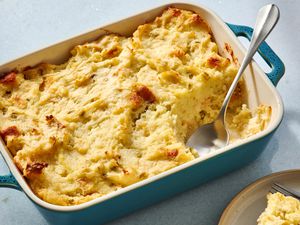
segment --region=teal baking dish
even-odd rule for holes
[[[283,103],[275,87],[284,73],[284,64],[265,42],[259,47],[259,53],[271,68],[271,73],[264,73],[260,67],[253,61],[246,71],[244,75],[249,97],[248,101],[250,108],[262,103],[272,106],[272,117],[267,129],[255,135],[227,146],[217,151],[209,153],[203,156],[165,172],[104,196],[82,204],[73,206],[59,206],[48,203],[38,198],[32,191],[14,164],[11,156],[1,139],[0,150],[9,168],[11,173],[5,176],[0,176],[0,187],[13,188],[24,192],[40,211],[51,225],[70,224],[74,225],[85,224],[102,224],[111,220],[175,195],[243,166],[255,159],[264,149],[282,120],[283,114]],[[118,33],[124,35],[129,35],[135,30],[137,26],[153,19],[169,6],[190,10],[200,14],[205,21],[210,25],[221,54],[225,54],[224,48],[225,43],[230,45],[236,57],[240,60],[246,52],[236,36],[243,36],[250,40],[252,33],[252,28],[243,26],[224,23],[216,14],[204,6],[182,2],[163,5],[131,17],[61,42],[0,66],[0,73],[8,71],[18,67],[32,66],[41,62],[59,63],[65,60],[71,47],[78,44],[93,40],[108,32]]]

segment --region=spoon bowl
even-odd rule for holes
[[[206,124],[197,129],[193,134],[188,140],[187,143],[188,146],[197,146],[193,148],[197,148],[200,144],[202,150],[198,149],[203,153],[207,153],[213,150],[224,147],[228,145],[229,139],[229,135],[223,120],[220,116],[212,123]]]

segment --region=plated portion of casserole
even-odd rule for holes
[[[260,216],[258,220],[258,225],[299,225],[300,223],[300,202],[296,199],[292,197],[288,196],[284,196],[284,195],[278,192],[277,193],[271,194],[271,193],[267,195],[268,202],[267,207],[263,213]]]
[[[189,11],[170,8],[152,22],[139,26],[132,36],[128,38],[113,34],[103,36],[97,41],[76,46],[71,52],[71,56],[65,64],[57,65],[44,63],[31,68],[13,71],[0,78],[0,134],[7,147],[14,157],[14,161],[27,180],[33,191],[43,200],[57,205],[75,205],[91,200],[165,171],[201,156],[193,149],[186,146],[185,142],[191,133],[199,126],[212,121],[217,115],[228,88],[237,72],[238,66],[235,58],[221,56],[217,45],[214,41],[210,28],[197,14]],[[252,135],[265,129],[271,116],[270,106],[261,105],[253,113],[246,107],[247,94],[244,82],[240,81],[228,107],[227,122],[233,137],[232,141]]]

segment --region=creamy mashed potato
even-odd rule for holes
[[[277,192],[278,193],[271,194],[271,193],[267,195],[268,202],[267,207],[263,213],[260,216],[258,220],[258,225],[299,225],[300,223],[300,201],[292,197],[288,196],[287,197],[282,194]]]
[[[61,65],[41,64],[34,67],[8,73],[0,79],[0,129],[2,138],[13,155],[15,163],[26,178],[33,191],[43,200],[57,205],[71,205],[83,203],[160,173],[201,156],[194,150],[184,144],[194,129],[203,124],[213,121],[217,115],[226,93],[237,71],[238,67],[234,59],[223,57],[218,53],[218,48],[213,39],[210,29],[200,16],[189,11],[170,8],[152,22],[139,26],[132,36],[128,38],[113,34],[103,36],[97,41],[76,46],[71,52],[71,56],[67,62]],[[244,82],[240,81],[228,109],[227,122],[232,131],[243,139],[264,129],[269,121],[272,108],[262,105],[253,113],[247,108]]]

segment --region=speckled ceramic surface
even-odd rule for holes
[[[259,215],[263,212],[267,205],[267,201],[266,196],[271,189],[271,185],[275,182],[282,184],[282,185],[293,189],[300,192],[300,170],[289,170],[287,171],[280,172],[269,175],[258,180],[248,186],[244,189],[232,200],[224,211],[218,225],[255,225]]]
[[[14,177],[14,175],[13,177],[10,173],[10,175],[4,175],[0,176],[0,183],[2,187],[6,187],[10,188],[19,189],[19,186],[17,182]]]

